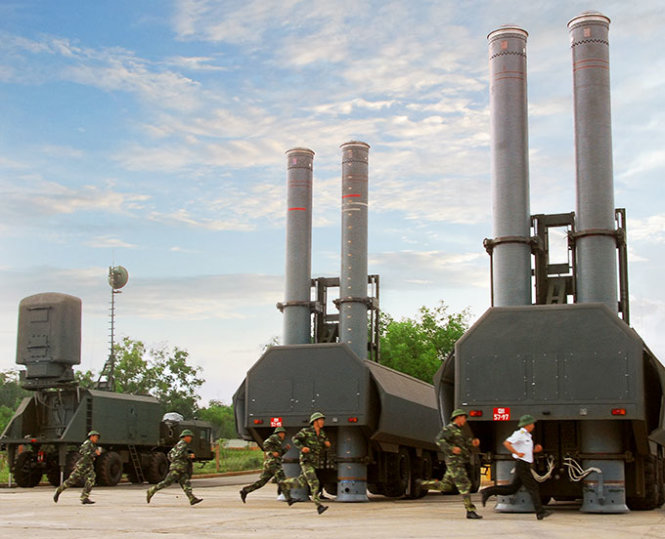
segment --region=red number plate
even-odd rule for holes
[[[280,417],[271,417],[270,420],[270,426],[273,427],[278,427],[282,426],[282,418]]]
[[[493,408],[493,421],[508,421],[511,419],[510,412],[510,408]]]

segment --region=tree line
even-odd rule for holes
[[[159,400],[165,412],[177,411],[187,418],[196,418],[209,421],[215,425],[218,437],[226,439],[237,437],[233,407],[216,400],[210,400],[207,406],[200,406],[200,397],[198,393],[204,381],[201,367],[190,365],[188,352],[175,346],[171,350],[165,345],[149,348],[141,341],[126,337],[114,346],[115,363],[112,390],[116,392],[153,396]],[[405,317],[398,320],[382,312],[380,324],[380,363],[432,384],[434,375],[447,355],[452,351],[455,343],[468,328],[470,315],[468,310],[453,314],[442,300],[436,307],[430,308],[423,306],[413,318]],[[3,430],[23,398],[32,394],[20,387],[18,372],[14,370],[0,372],[0,432]],[[77,381],[84,388],[93,388],[99,375],[90,370],[76,372]],[[267,347],[279,343],[274,337]]]

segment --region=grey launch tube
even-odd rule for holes
[[[597,12],[585,12],[568,22],[571,43],[573,67],[577,195],[576,226],[576,261],[577,303],[597,302],[604,303],[614,312],[618,311],[616,247],[615,232],[609,72],[609,18]],[[627,511],[625,487],[625,465],[623,459],[609,460],[605,455],[619,453],[623,445],[621,429],[617,421],[587,421],[582,423],[580,432],[582,451],[586,456],[582,464],[585,469],[592,468],[602,470],[586,477],[584,482],[582,511],[594,513],[622,513]]]
[[[368,269],[368,161],[369,145],[363,142],[352,141],[342,145],[342,235],[340,289],[340,320],[339,325],[340,341],[346,343],[360,359],[367,359],[367,291]],[[359,428],[339,427],[337,445],[338,479],[337,501],[348,502],[357,502],[368,501],[367,492],[367,466],[364,462],[367,452],[367,444]]]
[[[597,12],[585,12],[568,22],[571,43],[573,66],[577,194],[576,223],[576,259],[577,303],[595,302],[606,303],[615,313],[618,309],[615,225],[612,150],[608,35],[610,19]]]
[[[519,27],[506,26],[489,33],[491,159],[493,221],[492,282],[494,306],[531,305],[531,263],[528,146],[526,62],[526,48],[527,32]]]
[[[312,201],[313,151],[305,148],[294,148],[287,151],[287,194],[285,296],[285,301],[281,306],[284,316],[284,328],[283,337],[285,345],[302,344],[310,344],[311,324],[310,296],[311,284],[311,251]],[[298,462],[299,450],[293,446],[284,456],[286,461],[283,466],[286,477],[297,477],[301,471]],[[307,489],[291,489],[291,496],[298,501],[304,501],[308,499]],[[287,433],[288,440],[298,431],[289,429]]]
[[[286,282],[285,301],[282,305],[284,316],[284,329],[283,336],[285,345],[298,344],[309,344],[311,331],[310,313],[311,265],[312,194],[313,151],[305,148],[293,148],[287,152],[287,205],[286,240],[286,265],[285,278]]]
[[[489,33],[491,155],[493,232],[492,273],[493,306],[531,305],[531,272],[530,221],[528,148],[528,130],[526,68],[526,44],[528,33],[519,27],[505,26]],[[528,495],[521,492],[512,497],[500,496],[495,510],[501,512],[520,512],[533,511],[533,506]],[[497,478],[499,483],[511,481],[513,464],[510,460],[497,461]],[[502,436],[496,440],[496,453],[505,453]],[[511,433],[506,425],[504,433],[507,437]]]

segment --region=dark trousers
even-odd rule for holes
[[[539,487],[531,472],[531,464],[519,459],[515,459],[515,471],[514,478],[511,484],[507,485],[495,486],[489,487],[483,490],[488,497],[492,495],[510,495],[514,494],[519,490],[521,486],[524,486],[533,501],[536,513],[541,513],[543,510],[539,492]]]

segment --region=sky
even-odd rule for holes
[[[443,299],[453,313],[469,309],[473,321],[490,306],[489,261],[481,242],[491,236],[488,33],[507,23],[527,29],[531,214],[573,212],[575,180],[571,53],[566,22],[584,11],[597,10],[609,17],[615,206],[627,208],[631,323],[658,357],[665,358],[665,186],[665,61],[660,46],[665,19],[660,1],[589,1],[257,0],[72,1],[2,0],[0,4],[0,370],[15,368],[18,303],[22,298],[42,292],[63,292],[83,299],[82,369],[99,371],[108,357],[110,288],[106,280],[109,266],[122,265],[129,271],[129,282],[116,297],[116,338],[129,337],[152,347],[182,348],[203,371],[202,404],[213,398],[228,403],[265,345],[282,334],[282,315],[274,305],[284,299],[286,188],[286,150],[302,146],[314,150],[312,276],[339,276],[341,144],[354,139],[369,143],[369,272],[381,274],[381,308],[395,318],[414,316],[421,306],[434,307]]]

